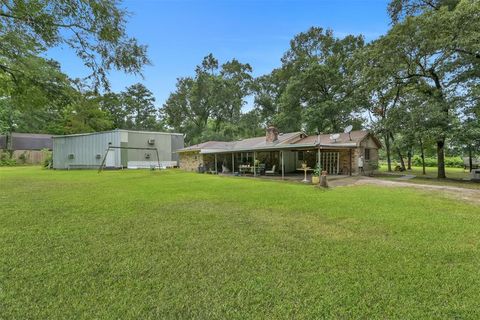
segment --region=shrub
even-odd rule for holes
[[[52,162],[53,160],[52,153],[50,150],[46,149],[42,149],[43,157],[43,167],[46,168],[51,168],[53,163]]]
[[[445,165],[448,167],[456,167],[460,168],[464,166],[462,157],[445,157]],[[425,166],[428,167],[436,167],[438,163],[436,157],[425,157]],[[412,159],[412,165],[415,166],[422,166],[422,160],[420,156],[419,155],[415,155]]]
[[[14,166],[17,164],[15,159],[11,158],[9,153],[7,152],[1,151],[0,154],[0,166]]]
[[[27,160],[27,157],[26,152],[24,152],[17,158],[22,162],[20,163],[25,164]]]

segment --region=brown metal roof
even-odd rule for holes
[[[369,135],[369,132],[364,130],[358,130],[350,132],[350,136],[348,133],[339,133],[339,138],[335,140],[329,139],[333,134],[320,134],[320,144],[323,145],[347,144],[353,143],[358,144]],[[311,143],[317,145],[318,141],[317,135],[311,135],[313,136],[308,136],[301,140],[296,143],[300,144],[309,144]]]
[[[318,147],[318,135],[306,136],[301,132],[293,132],[279,135],[277,141],[273,143],[266,142],[265,136],[258,137],[235,141],[228,142],[216,141],[210,141],[181,149],[176,152],[200,151],[202,153],[216,153],[240,151],[279,149],[293,149]],[[335,140],[330,138],[332,134],[320,134],[320,147],[329,148],[353,148],[358,146],[358,144],[371,134],[367,131],[363,130],[357,130],[350,133],[340,133],[339,138]],[[379,148],[381,147],[380,141],[372,135],[372,137]]]
[[[294,132],[290,133],[278,134],[278,140],[272,143],[266,142],[265,136],[251,138],[235,141],[226,142],[220,141],[209,141],[184,148],[176,151],[179,152],[198,151],[204,149],[220,149],[223,151],[229,151],[250,149],[254,149],[269,148],[287,143],[292,143],[301,139],[303,132]]]
[[[52,139],[52,135],[46,134],[19,133],[14,132],[11,136],[12,138],[12,150],[33,150],[52,149],[53,143]],[[6,136],[0,136],[0,149],[6,149]]]

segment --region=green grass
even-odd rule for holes
[[[394,174],[401,175],[410,174],[415,175],[420,177],[431,178],[437,178],[437,167],[426,167],[426,175],[423,175],[422,167],[418,167],[412,166],[412,170],[408,170],[403,172],[392,172],[388,174]],[[469,177],[469,171],[462,168],[455,168],[447,167],[446,172],[447,178],[454,179],[461,179]],[[387,173],[387,165],[381,165],[379,171],[379,172],[383,173]],[[393,164],[392,167],[393,170]]]
[[[470,172],[461,168],[451,168],[447,167],[446,170],[447,179],[437,179],[437,167],[426,167],[426,174],[424,175],[421,167],[412,167],[412,170],[408,170],[403,172],[387,172],[387,165],[382,165],[379,170],[379,174],[376,175],[377,178],[392,180],[405,175],[415,175],[416,177],[407,181],[407,182],[411,183],[435,185],[466,188],[471,189],[480,189],[480,183],[477,182],[462,180],[470,177]]]
[[[31,168],[0,168],[0,319],[7,319],[119,319],[188,319],[292,319],[345,318],[418,319],[422,318],[475,319],[480,318],[480,207],[405,188],[381,188],[370,186],[346,187],[322,190],[301,184],[176,172],[108,171],[98,174],[93,171],[50,171]]]

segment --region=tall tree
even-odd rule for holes
[[[112,127],[120,129],[126,129],[126,119],[128,113],[123,103],[123,98],[121,93],[107,92],[101,97],[100,101],[101,109],[106,112],[109,118],[112,122]]]
[[[459,22],[468,18],[472,19],[472,23],[478,27],[480,22],[474,21],[480,9],[480,3],[466,0],[457,5],[452,12],[448,7],[442,7],[437,10],[429,10],[417,16],[408,17],[403,21],[398,23],[383,37],[378,40],[374,44],[381,53],[381,65],[388,66],[386,70],[394,70],[392,73],[397,80],[405,84],[420,83],[419,90],[428,95],[430,103],[436,107],[431,110],[431,116],[436,122],[431,129],[436,131],[436,137],[438,168],[438,178],[446,178],[444,161],[446,140],[449,136],[453,119],[461,103],[471,90],[471,86],[478,82],[480,75],[477,70],[477,64],[475,58],[477,48],[469,35],[465,35],[463,31],[459,31],[453,26],[458,26]],[[465,44],[461,48],[469,53],[463,53],[459,51],[459,43]],[[462,42],[457,38],[466,40]],[[431,37],[433,33],[437,37]]]
[[[64,45],[74,50],[77,55],[92,72],[89,77],[97,89],[101,85],[108,87],[107,72],[112,69],[116,69],[131,73],[140,73],[143,66],[149,62],[146,56],[146,47],[138,44],[136,39],[128,36],[126,32],[126,20],[127,12],[119,6],[117,1],[113,0],[90,1],[82,0],[0,0],[0,44],[0,70],[14,79],[29,70],[24,61],[44,53],[50,48]]]
[[[241,117],[241,110],[250,91],[252,79],[251,74],[252,68],[247,64],[243,64],[234,59],[221,65],[210,53],[196,69],[194,77],[178,78],[176,89],[168,98],[161,111],[166,120],[167,124],[177,131],[186,133],[186,141],[192,143],[201,141],[207,132],[209,137],[222,137],[219,133],[225,129],[225,125],[237,123]],[[222,139],[229,139],[227,135]]]
[[[125,92],[122,92],[122,99],[126,116],[125,129],[146,130],[155,130],[158,125],[158,120],[157,122],[158,111],[154,105],[155,99],[152,92],[146,88],[143,84],[138,83],[128,87]]]
[[[363,46],[363,37],[348,36],[341,39],[335,37],[332,31],[313,27],[295,36],[290,43],[290,48],[284,55],[282,59],[282,67],[259,79],[256,88],[256,106],[273,122],[282,130],[288,131],[305,130],[312,132],[317,130],[329,132],[342,130],[346,125],[353,124],[359,128],[361,114],[356,112],[367,102],[357,89],[356,80],[352,63],[353,54]],[[278,112],[273,116],[269,115],[273,112]]]

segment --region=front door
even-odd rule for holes
[[[107,167],[115,167],[115,151],[113,150],[108,150],[106,158],[105,165]]]

